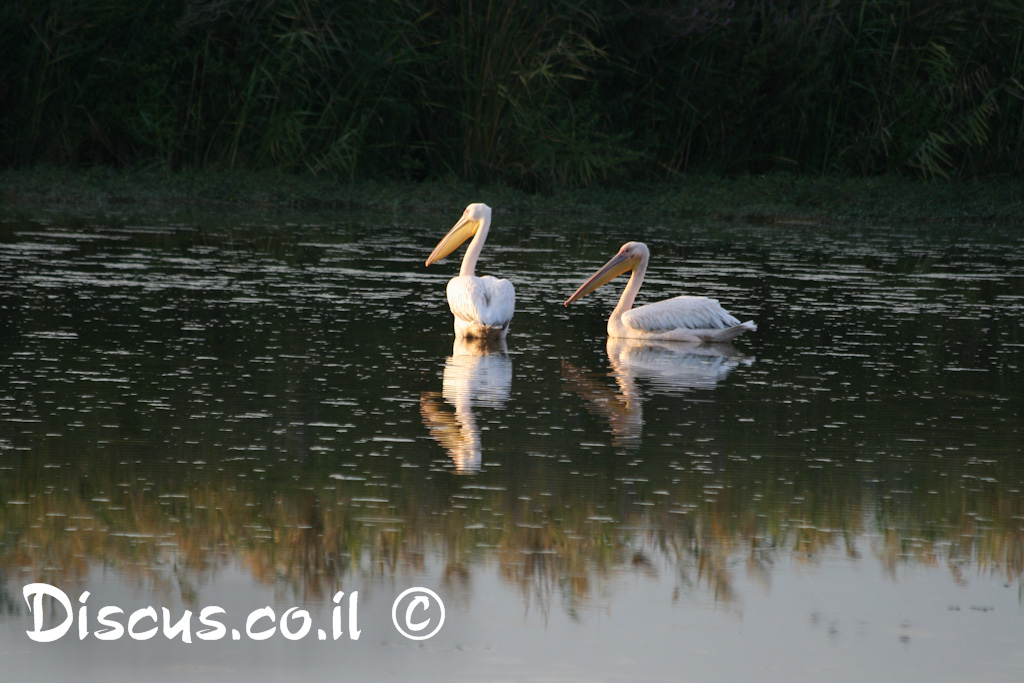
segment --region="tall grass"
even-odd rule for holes
[[[437,27],[443,37],[440,79],[436,79],[438,112],[455,133],[440,157],[463,177],[487,181],[502,178],[524,186],[583,184],[607,177],[623,157],[629,156],[623,143],[628,134],[611,134],[600,117],[594,71],[608,57],[592,40],[601,22],[585,2],[536,3],[523,0],[461,0],[438,18],[449,28]]]
[[[372,164],[360,158],[385,149],[389,158],[376,162],[381,166],[400,163],[410,127],[415,102],[403,89],[415,86],[416,69],[409,67],[415,46],[416,13],[389,11],[406,9],[405,3],[322,3],[309,0],[225,0],[178,2],[103,0],[94,3],[54,0],[44,3],[16,3],[3,10],[4,52],[15,56],[3,71],[4,101],[11,103],[0,125],[0,158],[8,165],[43,160],[76,163],[160,163],[172,167],[281,168],[336,172],[351,178]]]
[[[634,58],[640,78],[632,88],[624,78],[620,90],[648,150],[674,171],[711,168],[730,172],[755,171],[781,166],[818,173],[837,172],[860,174],[911,172],[928,176],[1018,174],[1024,169],[1022,125],[1024,118],[1024,4],[1010,1],[983,3],[956,0],[774,1],[738,4],[730,0],[664,3],[626,14],[608,39]]]
[[[581,1],[387,0],[371,3],[342,0],[44,0],[0,4],[0,164],[13,167],[37,162],[306,171],[351,179],[372,176],[418,179],[454,175],[473,181],[501,181],[532,190],[614,181],[657,181],[688,171],[759,172],[781,167],[805,173],[879,174],[896,172],[929,177],[1020,175],[1024,169],[1024,4],[1016,0],[763,0]]]

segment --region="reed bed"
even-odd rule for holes
[[[383,0],[376,2],[293,0],[52,0],[3,4],[0,12],[0,167],[45,163],[181,169],[279,169],[347,180],[459,178],[471,182],[499,182],[530,191],[603,184],[624,186],[669,180],[685,172],[760,173],[782,168],[804,174],[874,175],[896,173],[925,178],[1019,176],[1024,167],[1024,4],[1014,0],[763,0],[738,4],[734,0],[489,2],[477,0]]]

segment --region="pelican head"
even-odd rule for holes
[[[462,243],[474,236],[481,230],[490,225],[491,208],[483,203],[474,203],[467,206],[461,218],[436,246],[426,261],[427,267],[455,251]]]
[[[609,282],[620,275],[633,270],[649,259],[649,250],[644,243],[631,241],[623,245],[617,254],[587,280],[563,303],[566,306]]]

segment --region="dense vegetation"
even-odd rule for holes
[[[782,167],[802,173],[868,175],[886,173],[963,177],[1019,176],[1024,168],[1024,3],[1019,0],[767,0],[585,1],[361,0],[49,0],[0,4],[0,167],[42,163],[217,169],[289,169],[347,178],[425,179],[452,176],[476,182],[499,181],[527,189],[585,185],[598,181],[657,181],[681,172],[756,173]]]

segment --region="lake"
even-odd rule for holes
[[[510,278],[517,288],[517,310],[504,346],[456,342],[444,291],[463,250],[426,269],[424,260],[463,210],[461,199],[448,214],[345,211],[203,210],[0,213],[0,655],[10,680],[108,680],[785,681],[1024,680],[1024,239],[1018,227],[719,223],[648,215],[526,214],[496,210],[477,273]],[[653,254],[638,304],[687,293],[710,296],[759,329],[723,346],[607,340],[604,326],[625,277],[565,308],[562,302],[627,240],[644,240]]]

